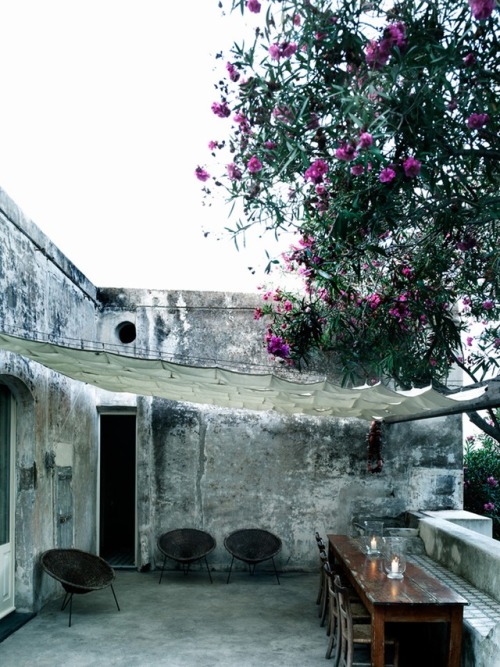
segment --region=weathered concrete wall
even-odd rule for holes
[[[156,539],[161,532],[181,525],[208,529],[219,541],[213,564],[222,568],[229,565],[222,538],[232,530],[244,526],[265,526],[279,534],[285,544],[279,565],[288,568],[317,567],[312,532],[349,532],[353,519],[374,514],[394,520],[408,510],[461,508],[461,430],[459,417],[395,426],[384,429],[384,469],[378,476],[366,472],[367,421],[326,418],[282,417],[275,414],[233,411],[124,394],[111,394],[65,378],[29,360],[0,350],[0,381],[9,387],[18,404],[16,462],[16,603],[19,609],[36,609],[59,587],[42,576],[37,562],[42,551],[58,544],[95,551],[97,536],[98,411],[132,409],[137,413],[137,567],[156,567]],[[262,372],[270,367],[262,345],[263,323],[253,320],[253,309],[260,303],[257,295],[186,292],[178,291],[96,289],[15,206],[0,190],[0,328],[7,332],[31,337],[42,334],[59,343],[91,341],[132,354],[147,352],[193,363],[210,364],[226,362],[237,368]],[[127,322],[136,327],[136,337],[124,345],[120,339],[121,326]],[[72,521],[60,522],[63,498],[70,505]]]
[[[94,390],[78,382],[74,382],[22,357],[0,350],[0,381],[9,388],[17,403],[15,516],[16,526],[15,552],[16,558],[15,603],[18,609],[36,609],[46,594],[46,589],[55,589],[55,585],[41,577],[38,561],[41,551],[56,545],[60,539],[69,540],[82,549],[95,549],[95,519],[97,450]],[[15,335],[35,337],[40,333],[52,336],[54,340],[64,337],[76,340],[95,338],[96,289],[59,251],[30,220],[26,218],[12,200],[0,189],[0,328]],[[61,534],[59,517],[62,486],[69,487],[73,504],[72,518]]]
[[[414,496],[409,492],[414,472],[420,462],[433,473],[430,478],[420,477],[423,487],[418,498],[426,506],[437,508],[461,506],[461,469],[443,468],[442,450],[453,448],[454,436],[458,425],[456,416],[440,421],[440,427],[432,430],[433,436],[429,436],[424,423],[391,432],[394,427],[385,430],[383,452],[385,464],[381,474],[368,473],[366,462],[366,440],[369,424],[363,420],[302,417],[281,417],[273,414],[198,407],[154,398],[149,421],[152,426],[151,442],[143,445],[151,448],[152,456],[139,474],[138,487],[147,491],[148,501],[153,507],[148,526],[143,525],[142,545],[150,544],[150,551],[143,550],[141,566],[156,564],[155,541],[160,533],[179,527],[198,527],[209,531],[217,539],[218,547],[210,559],[215,568],[228,566],[228,555],[223,548],[223,538],[233,530],[243,527],[265,527],[277,533],[284,542],[279,566],[292,569],[317,568],[317,554],[312,546],[312,534],[318,529],[322,534],[351,532],[353,522],[363,517],[375,516],[384,518],[388,525],[397,525],[407,511],[415,509]],[[427,445],[434,437],[434,448]],[[444,482],[434,484],[441,476]]]

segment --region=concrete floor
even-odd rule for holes
[[[242,571],[233,572],[230,583],[226,584],[227,572],[213,573],[213,585],[209,580],[206,570],[194,569],[185,577],[181,571],[166,571],[159,586],[159,572],[141,573],[131,570],[118,570],[114,587],[122,611],[117,610],[110,588],[74,597],[72,626],[68,628],[68,610],[61,611],[62,597],[46,605],[37,616],[0,644],[0,667],[96,667],[117,665],[129,667],[300,667],[329,666],[324,656],[327,644],[325,628],[320,627],[316,599],[318,574],[286,573],[280,575],[281,586],[271,571],[258,571],[252,576]]]

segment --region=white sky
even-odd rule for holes
[[[216,241],[214,233],[204,238],[203,229],[222,230],[228,223],[229,206],[203,207],[201,184],[194,176],[194,168],[209,159],[208,140],[224,138],[227,121],[214,117],[209,106],[220,97],[214,88],[215,53],[240,38],[229,27],[242,25],[238,16],[222,18],[217,0],[189,0],[181,3],[158,0],[1,0],[0,76],[3,94],[0,110],[0,185],[23,211],[96,286],[121,287],[239,291],[254,291],[264,280],[265,248],[276,254],[271,237],[263,243],[249,242],[246,251],[237,251],[230,240]],[[255,277],[246,267],[261,266]]]

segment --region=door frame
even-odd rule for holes
[[[9,476],[9,541],[0,547],[1,548],[6,545],[10,553],[10,561],[8,565],[8,578],[7,587],[11,593],[4,604],[0,599],[0,619],[11,613],[15,608],[15,549],[16,545],[15,518],[16,497],[15,488],[16,432],[16,402],[12,393],[6,385],[2,384],[7,390],[9,394],[10,423],[9,428],[9,442],[8,446],[10,447]],[[1,584],[0,591],[4,587]]]
[[[137,410],[134,408],[114,408],[102,408],[98,409],[97,432],[98,452],[97,459],[96,515],[96,536],[97,554],[101,553],[100,534],[101,494],[101,416],[113,416],[117,417],[124,416],[135,416],[135,461],[134,484],[134,563],[137,564],[138,560],[138,522],[137,499],[137,445],[138,441],[137,432]]]

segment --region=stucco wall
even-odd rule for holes
[[[349,532],[353,519],[374,514],[394,520],[410,509],[441,509],[461,507],[461,421],[456,417],[384,428],[384,470],[376,476],[366,470],[367,421],[326,418],[282,417],[274,414],[228,410],[105,392],[61,376],[33,362],[0,350],[0,380],[10,388],[18,406],[16,457],[16,603],[19,609],[36,609],[58,588],[39,572],[39,553],[70,537],[77,548],[96,549],[98,438],[99,411],[129,407],[137,413],[137,567],[157,566],[156,538],[164,530],[187,525],[211,531],[219,543],[213,558],[214,566],[224,568],[228,563],[222,540],[229,531],[242,526],[266,526],[281,536],[284,546],[279,565],[286,568],[317,567],[312,532]],[[57,342],[95,341],[109,347],[119,344],[119,327],[124,322],[134,323],[138,337],[123,348],[130,355],[143,350],[194,363],[228,362],[242,370],[264,370],[269,363],[262,345],[263,323],[253,319],[253,310],[260,300],[258,295],[150,290],[96,289],[31,221],[27,220],[7,195],[0,190],[0,328],[13,334],[31,336],[42,334]],[[70,532],[61,533],[58,483],[69,483],[72,508]]]

